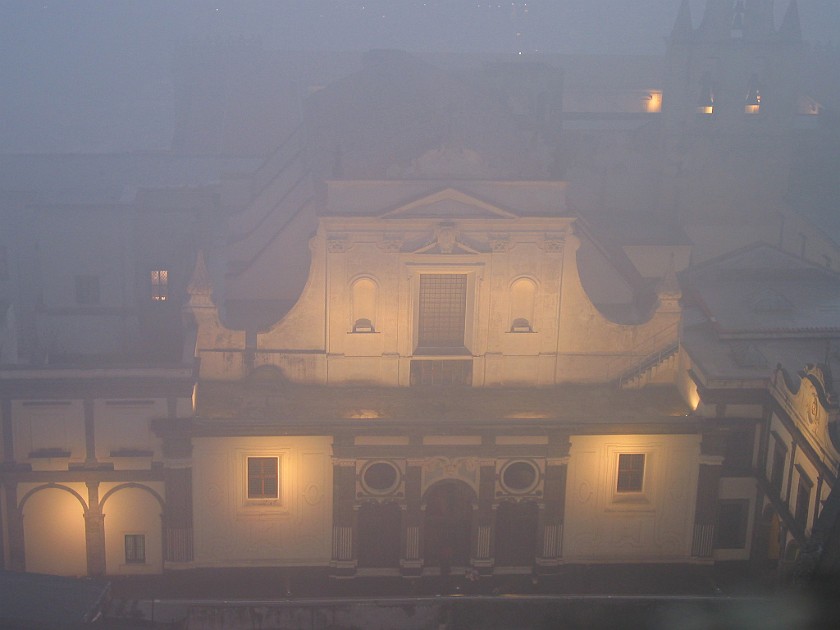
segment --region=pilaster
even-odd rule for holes
[[[357,538],[356,533],[355,490],[356,486],[355,477],[355,461],[351,459],[341,459],[335,458],[333,462],[333,537],[331,565],[334,576],[347,577],[354,575],[357,567],[356,554],[356,548]]]
[[[479,475],[479,486],[478,507],[474,515],[472,527],[472,554],[471,563],[473,567],[483,574],[491,574],[494,566],[495,530],[496,511],[494,507],[494,501],[496,476],[495,461],[493,459],[480,462]]]
[[[548,573],[556,570],[562,562],[566,487],[570,448],[569,435],[550,435],[550,442],[552,457],[547,458],[544,485],[544,496],[538,515],[536,561],[536,567],[539,572]]]
[[[101,511],[99,497],[99,482],[86,482],[88,493],[88,507],[84,514],[87,567],[89,576],[103,576],[106,572],[106,561],[104,517]]]
[[[163,443],[164,462],[165,466],[164,475],[166,491],[166,501],[164,513],[164,562],[190,562],[194,559],[193,540],[194,525],[193,520],[193,490],[191,461],[192,449],[191,439],[186,431],[174,431],[165,435]],[[167,421],[176,424],[185,420],[168,419]]]
[[[8,543],[8,558],[5,568],[8,570],[22,572],[26,570],[23,519],[22,513],[18,505],[17,484],[13,482],[8,482],[4,484],[5,496],[5,509],[7,521]]]
[[[409,460],[406,465],[405,482],[405,493],[406,497],[405,508],[402,515],[402,550],[400,562],[401,572],[404,576],[421,576],[423,563],[422,556],[423,547],[422,532],[423,516],[421,504],[421,493],[422,465],[420,461]]]
[[[702,438],[695,510],[695,520],[691,555],[696,558],[711,560],[713,556],[719,495],[719,485],[725,447],[725,435],[718,431],[711,430],[704,433]]]

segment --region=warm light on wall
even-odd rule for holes
[[[505,416],[506,419],[537,419],[548,418],[549,416],[546,412],[530,411],[521,411],[519,412],[514,412]]]
[[[745,114],[756,114],[760,112],[761,99],[761,95],[757,87],[754,86],[750,88],[747,96],[745,106]]]
[[[705,115],[711,115],[714,111],[714,93],[712,80],[710,74],[706,73],[703,77],[701,84],[701,89],[697,104],[697,113]]]
[[[692,411],[696,411],[700,403],[700,397],[698,392],[697,387],[692,384],[691,388],[689,389],[688,396],[688,403]]]
[[[349,410],[343,414],[343,417],[349,419],[377,419],[382,417],[380,413],[376,410],[370,409],[352,409],[354,410]]]
[[[649,93],[646,104],[646,111],[649,113],[660,113],[662,109],[662,93],[659,91],[654,91]]]

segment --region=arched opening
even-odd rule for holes
[[[352,285],[351,291],[352,309],[352,332],[356,333],[376,331],[376,314],[377,286],[375,282],[370,278],[363,277],[356,280]]]
[[[538,505],[532,501],[517,502],[502,502],[497,508],[495,532],[495,552],[496,566],[533,566],[535,555],[538,514]]]
[[[83,501],[77,491],[61,486],[46,486],[32,491],[23,498],[21,505],[23,512],[26,570],[30,572],[70,576],[80,576],[87,575],[87,560],[84,513],[85,509]]]
[[[510,328],[511,332],[533,332],[534,310],[536,292],[536,285],[533,280],[526,278],[519,278],[512,283],[510,291]]]
[[[423,557],[425,566],[465,566],[469,565],[471,547],[472,505],[473,494],[464,483],[453,481],[442,481],[432,486],[427,492],[425,498],[426,507],[425,512]]]
[[[105,494],[101,502],[104,518],[106,561],[106,572],[111,575],[120,574],[161,573],[163,569],[163,528],[162,523],[163,503],[159,494],[150,488],[139,484],[130,483],[116,486]]]
[[[358,514],[357,528],[358,532],[358,567],[363,568],[377,568],[398,567],[400,556],[401,512],[399,505],[394,502],[368,502],[361,505]]]

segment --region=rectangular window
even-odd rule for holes
[[[162,302],[167,300],[169,296],[169,281],[168,270],[164,269],[159,269],[150,271],[150,282],[151,300],[158,302]]]
[[[799,469],[799,478],[794,518],[797,524],[804,530],[807,528],[808,513],[810,505],[812,483],[803,472]]]
[[[279,457],[247,457],[247,499],[275,499],[279,498]]]
[[[146,562],[145,549],[145,535],[141,534],[125,534],[125,560],[126,564],[142,564]]]
[[[420,274],[418,348],[464,349],[467,282],[467,274]]]
[[[770,482],[772,487],[776,492],[778,497],[781,497],[781,493],[784,474],[784,470],[786,461],[786,450],[777,437],[774,437],[774,448],[771,472],[771,477]]]
[[[100,298],[100,292],[99,277],[95,275],[76,275],[75,281],[76,302],[81,305],[94,305],[99,304]]]
[[[716,530],[716,539],[715,548],[720,549],[744,549],[746,542],[746,537],[748,518],[749,500],[723,500],[719,502]]]
[[[623,453],[618,455],[618,469],[616,491],[620,493],[642,492],[643,487],[645,460],[645,455],[636,453],[631,454]]]

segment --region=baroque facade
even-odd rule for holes
[[[449,566],[488,574],[555,571],[565,563],[749,563],[758,575],[827,545],[833,532],[838,469],[837,336],[837,245],[786,203],[782,179],[790,175],[789,142],[803,120],[801,90],[784,80],[796,71],[801,45],[794,2],[777,30],[764,3],[710,2],[697,29],[683,2],[660,86],[582,88],[549,64],[488,64],[479,71],[446,72],[406,55],[380,50],[356,73],[312,92],[302,118],[283,121],[283,143],[266,159],[224,156],[87,156],[6,158],[0,259],[2,443],[0,541],[4,569],[75,575],[134,574],[199,567],[328,566],[335,575],[422,575]],[[176,140],[201,147],[202,130],[190,122]],[[709,64],[709,51],[723,42],[734,63]],[[720,163],[720,155],[756,155],[767,158]],[[753,74],[764,98],[751,103]],[[785,63],[760,66],[769,54]]]

